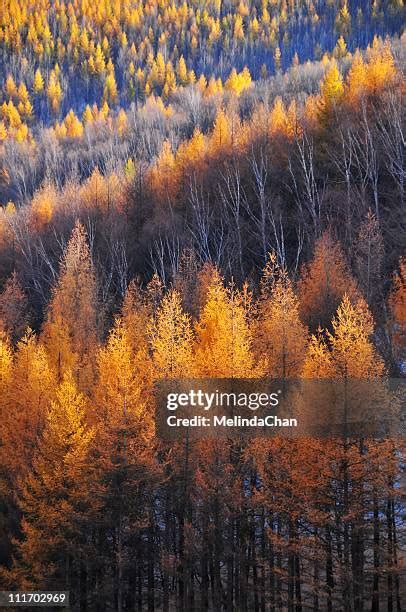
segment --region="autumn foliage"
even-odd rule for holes
[[[190,607],[192,597],[213,610],[219,607],[219,587],[239,609],[275,599],[282,603],[306,601],[322,609],[391,597],[399,602],[400,592],[396,542],[397,496],[394,486],[397,471],[396,442],[312,440],[259,439],[244,446],[206,441],[170,449],[155,438],[153,383],[158,379],[194,376],[236,378],[258,377],[384,380],[385,365],[373,342],[374,320],[345,263],[338,243],[325,233],[316,244],[314,260],[303,271],[298,289],[274,253],[269,256],[255,296],[246,283],[240,288],[224,279],[217,267],[206,265],[198,271],[194,294],[197,301],[189,314],[183,305],[191,286],[184,268],[179,271],[185,282],[166,288],[156,276],[145,287],[133,280],[105,339],[101,336],[96,307],[97,279],[84,227],[76,222],[67,245],[42,328],[36,336],[30,329],[23,334],[21,315],[12,327],[3,309],[0,341],[1,479],[3,526],[2,582],[11,588],[75,588],[75,605],[81,609],[87,600],[99,608],[106,599],[117,608],[132,600],[157,608],[177,600]],[[396,327],[402,324],[402,284],[397,275],[390,298]],[[23,294],[14,276],[1,296],[14,296],[14,310],[22,312]],[[320,325],[316,335],[311,335],[300,312]],[[331,254],[328,282],[320,262],[325,253]],[[374,547],[361,535],[372,528],[375,534]],[[236,551],[224,576],[220,568]],[[185,255],[183,267],[194,262],[190,253]],[[319,324],[332,312],[327,330]],[[363,560],[362,570],[352,556],[356,552]],[[97,579],[101,574],[106,582],[102,590]],[[330,296],[318,303],[312,295]],[[344,557],[335,552],[336,545],[342,546]],[[335,571],[343,577],[335,582]],[[379,490],[375,471],[380,473]],[[372,524],[365,516],[373,514]]]
[[[399,402],[388,393],[388,378],[404,375],[406,340],[404,240],[404,36],[399,36],[404,8],[401,2],[254,0],[228,1],[107,0],[85,1],[4,0],[0,9],[0,457],[0,588],[70,590],[72,610],[252,611],[400,611],[404,594],[401,569],[402,519],[400,479],[403,445],[399,439],[359,437],[191,441],[188,436],[173,444],[163,443],[155,432],[156,382],[191,377],[238,379],[278,378],[284,386],[295,380],[348,385],[357,378],[380,392],[382,422],[396,416]],[[335,398],[317,391],[296,403],[328,416]],[[367,393],[358,400],[369,411]]]

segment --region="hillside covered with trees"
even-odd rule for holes
[[[406,597],[403,548],[405,538],[400,475],[404,442],[399,438],[288,439],[282,438],[166,444],[155,435],[155,381],[182,377],[370,380],[386,389],[388,378],[404,376],[406,359],[406,307],[404,123],[405,63],[404,6],[396,0],[350,1],[264,0],[260,2],[184,2],[5,0],[0,7],[0,584],[3,589],[69,590],[72,610],[282,611],[400,612]],[[382,403],[383,419],[397,406]]]
[[[401,35],[405,12],[403,0],[375,0],[371,2],[339,0],[316,1],[304,0],[279,0],[183,2],[124,0],[94,2],[74,2],[39,0],[4,0],[0,13],[0,140],[10,137],[20,142],[32,139],[38,123],[55,126],[58,136],[66,136],[60,121],[68,117],[67,135],[78,137],[86,124],[120,109],[147,100],[151,95],[158,96],[166,103],[182,88],[193,84],[207,97],[224,90],[239,94],[249,87],[252,79],[256,81],[309,60],[321,60],[325,54],[332,54],[339,59],[371,43],[374,36]]]

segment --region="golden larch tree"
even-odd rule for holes
[[[230,152],[233,144],[232,132],[232,128],[230,124],[230,121],[223,109],[220,109],[217,113],[212,131],[209,137],[208,147],[210,154],[215,156],[223,152]]]
[[[286,270],[276,264],[275,257],[271,255],[264,272],[261,295],[259,300],[258,313],[254,335],[254,344],[259,358],[264,358],[266,365],[266,373],[275,378],[291,378],[298,377],[301,371],[307,343],[307,331],[300,319],[299,312],[299,302],[294,292],[293,287]]]
[[[153,191],[159,201],[162,202],[176,198],[179,190],[179,175],[174,154],[173,155],[172,147],[169,141],[165,139],[160,152],[156,160],[149,173],[151,185]]]
[[[330,325],[333,316],[345,292],[352,299],[358,298],[359,294],[356,284],[348,269],[340,244],[333,239],[329,232],[325,232],[316,242],[312,261],[303,266],[298,284],[298,293],[300,304],[300,314],[303,321],[309,326],[312,331],[316,330],[319,325],[324,328]]]
[[[171,289],[163,299],[155,318],[149,327],[150,344],[152,349],[155,374],[158,378],[173,378],[185,376],[192,372],[193,367],[192,348],[193,334],[190,316],[183,311],[181,297],[178,291]]]
[[[29,306],[27,297],[22,288],[18,279],[15,270],[9,279],[8,278],[0,295],[0,330],[5,331],[10,339],[14,343],[22,336],[28,326],[29,320]]]
[[[233,287],[225,288],[221,276],[216,272],[207,290],[207,297],[196,326],[196,346],[195,350],[196,368],[197,375],[222,378],[245,377],[254,377],[258,374],[252,349],[252,334],[247,321],[247,315],[242,302],[241,293],[237,291]]]
[[[327,331],[327,338],[329,343],[335,376],[357,378],[372,378],[382,376],[384,372],[384,365],[382,359],[377,353],[371,340],[374,329],[373,318],[364,299],[360,298],[353,303],[346,293],[337,310],[337,314],[332,321],[333,332]]]
[[[92,488],[89,456],[95,433],[85,422],[86,403],[84,398],[77,390],[73,376],[67,371],[46,414],[44,431],[34,458],[32,469],[22,481],[19,496],[19,505],[24,515],[22,522],[22,539],[18,542],[14,566],[11,571],[11,578],[26,588],[44,588],[66,584],[66,568],[71,578],[80,570],[81,547],[85,545],[92,514],[97,508],[97,497],[89,492]],[[57,564],[52,562],[56,557],[65,561]]]
[[[42,337],[50,358],[51,363],[60,381],[65,371],[71,370],[75,378],[80,384],[81,388],[87,388],[94,376],[93,360],[98,338],[97,287],[90,251],[88,246],[86,233],[81,223],[77,222],[74,227],[61,264],[59,279],[55,288],[47,311],[46,320],[43,328]]]
[[[405,358],[406,346],[406,258],[402,257],[399,263],[399,271],[394,275],[393,284],[390,294],[389,299],[390,318],[389,325],[391,333],[394,357],[397,364],[400,365]]]
[[[334,58],[328,68],[320,85],[321,98],[320,101],[320,112],[322,118],[333,110],[342,99],[344,95],[344,88],[343,77]]]
[[[10,342],[5,332],[0,331],[0,407],[2,411],[5,409],[5,399],[8,392],[12,374],[13,356]]]
[[[100,348],[97,358],[98,370],[98,378],[95,391],[95,395],[97,407],[97,419],[116,427],[121,426],[127,422],[133,424],[137,422],[140,429],[144,429],[144,433],[151,430],[151,417],[146,411],[147,381],[139,375],[139,370],[135,355],[134,347],[131,346],[130,337],[122,319],[117,317],[107,340],[106,346]]]
[[[13,373],[13,382],[10,386],[8,396],[9,408],[3,416],[1,428],[2,450],[4,454],[2,464],[7,467],[8,476],[11,484],[27,472],[32,464],[33,453],[39,441],[43,429],[46,410],[54,396],[55,382],[54,374],[50,368],[45,350],[32,331],[30,329],[17,344]]]

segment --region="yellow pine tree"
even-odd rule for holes
[[[238,73],[234,67],[225,83],[224,89],[233,93],[237,96],[240,96],[243,91],[250,88],[252,84],[252,81],[250,73],[247,67],[245,67],[242,72]]]
[[[21,338],[28,326],[29,316],[29,307],[27,298],[20,285],[16,272],[14,272],[7,280],[0,295],[0,331],[5,331],[13,344]]]
[[[4,331],[0,331],[0,408],[2,413],[5,408],[5,400],[11,379],[12,373],[13,357],[10,342]]]
[[[179,178],[175,159],[170,142],[165,140],[159,155],[150,171],[151,186],[159,201],[171,200],[177,197],[179,189]]]
[[[333,378],[334,374],[332,360],[326,341],[322,333],[320,327],[316,335],[312,335],[309,342],[305,357],[301,374],[304,379]]]
[[[177,290],[171,290],[164,297],[157,311],[156,316],[149,327],[150,342],[152,350],[155,376],[159,378],[178,378],[186,376],[193,371],[192,345],[193,335],[190,316],[183,311],[181,297]]]
[[[73,139],[81,138],[84,130],[81,121],[77,117],[72,109],[71,109],[65,118],[64,122],[66,129],[66,136]]]
[[[351,104],[358,103],[359,99],[364,95],[367,90],[368,81],[367,74],[367,67],[359,50],[357,50],[352,61],[350,69],[348,73],[346,82],[347,86],[347,95]]]
[[[8,75],[6,79],[5,88],[6,93],[10,99],[17,96],[17,87],[12,75]]]
[[[17,96],[19,100],[23,103],[23,106],[28,100],[29,102],[29,96],[28,91],[26,85],[22,82],[21,82],[18,88],[17,92]]]
[[[340,36],[335,47],[333,51],[333,56],[337,59],[341,59],[345,57],[348,53],[347,45],[343,36]]]
[[[172,63],[167,61],[166,69],[165,82],[162,93],[163,98],[168,98],[172,93],[176,91],[177,86],[176,81],[176,75],[173,69]]]
[[[30,215],[32,225],[36,231],[41,232],[48,226],[52,219],[56,208],[57,207],[58,197],[57,191],[53,185],[46,185],[34,193],[34,196],[31,202]]]
[[[7,106],[7,116],[10,126],[10,128],[15,129],[21,128],[20,127],[22,123],[20,115],[18,110],[14,105],[12,101],[10,100]]]
[[[215,265],[214,265],[206,261],[198,272],[197,277],[196,298],[196,302],[195,307],[198,313],[201,313],[207,300],[209,288],[213,283],[217,282],[219,274],[218,270]]]
[[[88,105],[86,105],[85,109],[82,115],[82,121],[84,125],[90,124],[94,122],[95,118],[92,111],[91,107]]]
[[[205,138],[199,128],[196,128],[191,139],[182,142],[179,146],[176,155],[176,162],[183,173],[189,178],[189,172],[193,169],[197,169],[201,170],[204,161],[206,146]]]
[[[273,107],[270,114],[270,131],[271,135],[279,134],[285,134],[287,122],[287,115],[285,106],[280,96],[275,99]]]
[[[98,75],[100,75],[104,72],[106,67],[105,62],[105,58],[103,52],[99,43],[98,42],[96,49],[94,58],[94,62],[95,70]]]
[[[396,76],[396,69],[389,41],[383,42],[376,38],[375,38],[371,47],[367,51],[368,64],[367,67],[367,83],[368,89],[372,94],[379,92],[379,90],[391,84]]]
[[[307,331],[299,316],[299,303],[287,274],[286,270],[277,266],[275,256],[271,255],[264,272],[261,296],[258,309],[258,316],[254,332],[254,344],[260,359],[264,359],[266,363],[266,371],[269,376],[281,379],[298,377],[301,371],[307,342]]]
[[[337,456],[342,455],[344,469],[348,468],[349,453],[350,447],[348,438],[349,428],[354,421],[358,424],[364,420],[370,421],[385,418],[386,412],[392,410],[390,399],[382,379],[385,373],[384,363],[371,342],[373,331],[373,320],[364,298],[353,301],[345,294],[332,321],[332,332],[319,329],[317,336],[312,336],[307,353],[302,373],[303,379],[328,379],[326,383],[316,385],[309,383],[303,387],[298,404],[306,406],[304,416],[312,426],[317,423],[328,429],[335,424],[340,427],[340,432],[344,437],[343,444],[334,445]],[[357,443],[353,450],[359,453],[359,447]],[[375,412],[379,401],[379,415]]]
[[[5,121],[0,121],[0,142],[5,141],[8,135],[7,127],[6,126],[4,122]]]
[[[45,350],[38,342],[33,332],[29,329],[17,345],[13,373],[13,383],[10,387],[8,398],[11,409],[2,417],[2,432],[1,436],[4,455],[2,465],[7,466],[8,477],[12,483],[28,470],[32,464],[33,451],[37,445],[43,429],[46,409],[54,395],[55,383],[55,378],[49,366]],[[14,452],[18,448],[18,453]]]
[[[60,82],[57,76],[56,70],[55,69],[51,71],[47,89],[47,94],[50,106],[53,112],[56,113],[58,112],[60,107],[62,96],[62,90]]]
[[[188,73],[186,63],[184,58],[182,54],[181,56],[178,63],[176,71],[178,80],[180,84],[180,85],[184,86],[188,84]]]
[[[224,109],[220,109],[216,116],[212,131],[209,137],[208,147],[210,154],[215,156],[224,151],[229,152],[233,146],[232,130],[229,119],[225,113]]]
[[[94,378],[93,361],[97,343],[98,334],[97,291],[95,275],[85,230],[78,221],[74,227],[61,264],[59,279],[53,291],[52,298],[48,307],[47,314],[42,334],[43,341],[50,357],[50,362],[60,381],[65,372],[70,370],[83,389],[89,389]]]
[[[333,333],[327,331],[327,337],[330,347],[333,368],[335,376],[359,379],[381,377],[384,373],[384,363],[377,353],[371,341],[374,328],[372,316],[364,299],[360,298],[353,303],[346,293],[332,322]]]
[[[405,358],[406,346],[406,258],[401,258],[399,265],[399,271],[394,275],[393,286],[389,297],[390,319],[390,328],[392,340],[394,357],[397,364],[401,365]]]
[[[205,97],[209,98],[219,93],[221,93],[222,89],[218,87],[218,83],[213,76],[212,76],[207,84],[206,79],[204,81],[201,81],[201,86],[202,88],[205,83],[205,88],[203,91]]]
[[[146,290],[141,289],[139,282],[134,279],[130,283],[126,291],[121,311],[121,315],[122,323],[126,331],[129,344],[135,355],[139,353],[141,361],[145,362],[145,356],[149,349],[149,340],[147,332],[147,328],[152,315],[153,307],[149,302]]]
[[[116,128],[119,135],[122,136],[127,132],[128,126],[128,120],[127,115],[124,109],[120,109],[116,119]]]
[[[304,366],[302,371],[304,378],[352,378],[357,379],[381,377],[385,371],[383,361],[376,351],[371,341],[373,330],[373,318],[364,299],[360,298],[355,303],[345,294],[332,321],[332,332],[319,329],[316,335],[312,335],[309,344]]]
[[[118,103],[118,93],[117,86],[114,73],[114,69],[113,71],[108,73],[105,79],[104,85],[103,96],[103,101],[107,103],[112,106]]]
[[[24,516],[22,523],[23,538],[17,545],[15,563],[11,573],[18,577],[21,585],[30,588],[44,588],[61,584],[67,579],[67,567],[71,579],[80,569],[81,547],[85,544],[89,527],[98,507],[96,496],[91,494],[92,487],[89,457],[96,432],[85,424],[86,403],[84,396],[78,392],[72,375],[67,371],[56,392],[56,398],[51,404],[46,414],[44,431],[33,460],[33,467],[23,480],[19,497],[19,504]],[[56,555],[65,562],[60,564],[52,563]]]
[[[127,540],[134,537],[138,530],[145,532],[145,527],[150,519],[146,499],[153,495],[155,484],[160,476],[155,454],[154,429],[151,406],[151,397],[147,397],[151,384],[151,379],[146,386],[144,381],[138,377],[137,367],[133,360],[134,354],[123,320],[117,319],[110,333],[106,344],[100,351],[98,357],[98,378],[95,393],[95,402],[97,429],[97,459],[98,489],[102,506],[101,520],[107,531],[114,525],[114,543],[107,549],[112,550],[111,561],[117,568],[117,598],[119,602],[122,598],[123,567],[127,566],[123,553],[126,549]]]
[[[130,335],[127,331],[126,326],[121,318],[117,318],[109,335],[106,345],[99,350],[97,361],[98,365],[99,376],[95,392],[98,413],[97,419],[116,427],[126,423],[137,423],[139,428],[144,430],[144,434],[151,433],[151,421],[146,410],[146,380],[139,376],[139,370],[136,358],[136,350],[132,347]],[[146,351],[143,358],[147,358]]]
[[[359,292],[346,264],[345,258],[339,243],[333,240],[329,233],[325,232],[316,242],[312,261],[303,266],[298,284],[298,292],[300,303],[300,313],[302,319],[314,332],[320,324],[324,329],[329,325],[335,312],[345,293],[353,300],[359,298]]]
[[[14,137],[17,142],[21,143],[26,141],[30,138],[30,134],[28,128],[28,127],[25,123],[21,123],[21,125],[19,126],[15,132]]]
[[[321,99],[321,113],[327,113],[334,109],[338,103],[342,100],[344,93],[344,88],[343,79],[335,59],[333,59],[328,68],[320,85]]]
[[[226,289],[219,274],[215,273],[207,290],[207,298],[196,326],[196,344],[195,351],[196,373],[200,376],[216,377],[220,378],[249,377],[255,377],[258,372],[252,350],[252,334],[248,324],[246,312],[242,303],[241,294],[232,288]]]

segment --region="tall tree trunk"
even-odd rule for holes
[[[278,610],[282,609],[282,582],[281,578],[282,572],[282,556],[281,547],[279,541],[280,536],[281,538],[281,519],[279,514],[276,523],[276,532],[278,537],[277,539],[278,543],[278,547],[276,555],[277,576],[276,583],[276,600]]]
[[[275,562],[274,547],[273,543],[271,539],[269,539],[269,572],[270,594],[269,598],[270,608],[270,612],[275,612],[275,605],[276,601],[275,596]],[[273,536],[274,530],[274,522],[272,514],[270,514],[269,519],[270,526],[270,530]]]
[[[300,559],[299,550],[299,544],[298,527],[297,522],[294,528],[295,552],[295,612],[302,612],[302,605],[301,582]]]
[[[250,532],[250,547],[251,553],[250,553],[253,576],[254,603],[254,612],[259,612],[259,587],[258,574],[257,557],[256,550],[255,527],[255,517],[252,517]]]
[[[214,608],[221,611],[222,588],[220,568],[221,560],[221,540],[222,526],[220,522],[219,501],[216,497],[214,507],[214,546],[213,569],[214,586],[213,599]]]
[[[230,518],[229,531],[228,553],[227,564],[227,600],[226,604],[227,612],[232,612],[234,608],[233,604],[234,596],[234,559],[235,555],[234,534],[234,520]]]
[[[388,564],[387,573],[387,612],[393,612],[393,570],[392,566],[393,556],[393,525],[391,513],[391,500],[388,496],[386,507],[387,531],[387,566]]]
[[[122,612],[123,606],[123,562],[122,539],[122,533],[121,516],[121,512],[118,519],[118,525],[116,531],[116,565],[117,567],[116,571],[117,579],[117,593],[116,597],[117,601],[117,612]]]
[[[326,584],[327,590],[327,612],[333,612],[333,608],[332,599],[334,588],[333,566],[332,545],[332,539],[331,530],[329,525],[327,525],[326,530]]]
[[[294,612],[294,602],[295,596],[294,592],[295,570],[295,564],[294,541],[294,532],[293,523],[291,518],[289,518],[288,529],[288,612]]]
[[[379,612],[379,583],[380,561],[380,534],[379,513],[379,509],[376,489],[374,486],[373,497],[373,569],[373,576],[372,595],[371,612]]]
[[[261,533],[261,558],[260,581],[260,595],[261,593],[260,602],[260,608],[261,612],[265,612],[266,608],[266,601],[265,578],[265,564],[266,550],[265,527],[265,514],[263,508],[261,511],[261,519],[260,523]]]
[[[169,576],[168,572],[170,537],[170,509],[171,497],[169,491],[169,486],[166,487],[165,500],[165,516],[163,528],[163,549],[162,554],[163,558],[162,579],[163,599],[162,604],[163,608],[163,612],[169,612]]]
[[[203,523],[202,534],[202,549],[200,565],[201,581],[200,598],[201,602],[200,604],[200,608],[202,612],[209,610],[209,600],[208,596],[209,592],[208,561],[208,550],[207,546],[208,536],[208,531],[207,518],[204,512],[202,519]]]
[[[319,576],[320,571],[319,568],[319,563],[318,552],[316,548],[315,553],[313,567],[313,608],[314,612],[319,612],[319,585],[320,581]],[[318,529],[316,526],[314,534],[316,546],[317,546],[318,536]]]
[[[396,524],[395,503],[393,495],[391,500],[392,518],[392,522],[393,544],[393,563],[395,575],[395,581],[396,603],[396,611],[401,612],[400,586],[399,573],[398,569],[397,548],[397,537]]]
[[[148,563],[147,567],[148,599],[147,605],[148,607],[148,612],[154,612],[155,606],[155,601],[154,592],[155,588],[154,579],[154,558],[155,554],[154,531],[154,523],[153,514],[151,511],[150,516],[150,524],[148,528]]]

